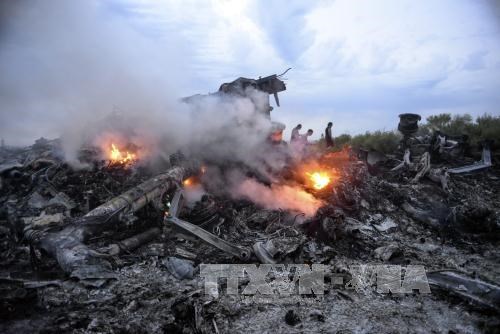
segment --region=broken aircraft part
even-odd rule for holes
[[[448,169],[448,172],[452,174],[459,174],[472,172],[484,169],[492,166],[491,152],[489,146],[486,142],[483,146],[482,153],[482,157],[480,161],[476,162],[473,164],[455,168]]]
[[[42,230],[29,225],[25,228],[24,235],[33,245],[42,249],[56,259],[61,268],[67,273],[78,278],[109,278],[109,264],[100,253],[87,247],[85,243],[89,238],[97,236],[104,231],[116,228],[116,224],[131,217],[130,215],[151,202],[158,201],[159,197],[167,191],[177,187],[189,173],[182,167],[174,167],[167,172],[150,179],[94,209],[57,232]]]
[[[248,261],[253,253],[250,250],[242,247],[235,246],[207,231],[202,228],[180,219],[175,217],[169,216],[165,216],[165,222],[171,224],[175,225],[177,227],[198,237],[209,244],[221,250],[238,258],[243,261]]]
[[[258,79],[252,79],[241,77],[231,82],[221,84],[217,93],[209,94],[208,96],[212,95],[217,96],[222,96],[225,94],[243,96],[248,96],[248,89],[251,88],[274,96],[276,104],[279,108],[280,104],[278,93],[286,90],[286,86],[283,80],[281,79],[284,74],[288,72],[289,68],[283,73],[279,75],[274,74],[263,78],[259,77]],[[260,112],[268,116],[273,109],[270,105],[268,96],[267,102],[262,106],[256,106]],[[183,98],[182,101],[187,103],[191,103],[202,100],[206,95],[197,94],[195,95]]]
[[[455,271],[442,270],[428,273],[427,276],[429,284],[450,293],[461,297],[467,299],[484,307],[500,312],[500,287],[476,278],[469,278]]]

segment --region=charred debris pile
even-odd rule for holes
[[[402,113],[398,128],[404,137],[399,150],[389,157],[375,152],[354,151],[347,147],[340,151],[314,148],[299,159],[286,157],[287,165],[270,179],[246,166],[245,172],[268,186],[294,184],[295,200],[312,203],[309,211],[276,208],[244,199],[236,199],[229,193],[205,184],[212,168],[225,169],[224,161],[218,165],[175,153],[156,174],[132,151],[122,150],[113,144],[104,160],[94,148],[81,148],[81,160],[87,162],[87,168],[75,169],[63,160],[59,141],[41,139],[28,148],[0,148],[0,238],[1,264],[0,275],[2,331],[85,332],[202,332],[250,330],[261,332],[265,329],[327,331],[358,326],[376,331],[391,325],[407,326],[408,319],[423,331],[452,329],[456,326],[471,326],[472,331],[495,328],[500,307],[499,242],[500,173],[489,141],[484,141],[477,157],[470,153],[463,138],[454,138],[438,132],[426,138],[415,137],[420,116]],[[410,295],[399,297],[366,291],[360,295],[344,286],[327,292],[322,302],[312,309],[271,304],[259,305],[240,303],[223,296],[214,301],[204,294],[198,266],[203,263],[302,263],[319,263],[328,265],[331,271],[345,276],[345,282],[353,279],[348,266],[360,264],[424,265],[433,294],[429,296]],[[277,76],[254,80],[241,78],[220,88],[225,92],[243,84],[275,95],[284,89]],[[367,308],[370,324],[357,324],[355,317],[338,320],[338,314],[352,314],[362,301]],[[389,307],[388,302],[402,307],[389,316],[376,313],[376,309]],[[281,137],[273,133],[269,145],[285,152]],[[428,317],[425,323],[417,322],[418,317]]]

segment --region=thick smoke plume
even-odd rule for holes
[[[137,31],[103,2],[95,1],[50,1],[23,1],[5,2],[1,5],[2,15],[2,26],[0,38],[0,83],[1,115],[0,130],[7,143],[24,145],[32,143],[34,139],[41,136],[56,137],[64,135],[69,155],[89,136],[106,114],[116,110],[131,118],[130,124],[139,129],[147,127],[149,132],[157,133],[161,131],[159,123],[168,120],[177,96],[175,89],[182,87],[183,57],[169,50],[165,41],[153,41]],[[182,49],[182,44],[172,40],[177,46],[175,50]],[[159,124],[153,128],[149,124]]]
[[[182,42],[174,33],[162,38],[147,36],[145,32],[133,26],[104,1],[48,1],[21,1],[2,5],[2,33],[0,37],[0,94],[2,108],[0,132],[8,144],[31,144],[38,136],[62,137],[67,159],[73,161],[82,145],[101,142],[101,136],[123,136],[140,146],[169,153],[180,148],[194,154],[206,153],[215,158],[233,156],[253,160],[247,156],[261,144],[262,134],[269,130],[270,122],[256,113],[256,109],[268,96],[255,91],[250,98],[211,98],[189,105],[179,102],[183,94],[190,95],[186,89],[187,81],[196,78],[189,70],[188,61]]]
[[[180,97],[194,93],[186,90],[187,83],[197,77],[189,71],[189,58],[181,41],[174,33],[162,38],[149,36],[141,29],[132,25],[108,3],[95,0],[81,1],[46,0],[42,1],[18,1],[1,4],[0,67],[0,98],[1,112],[0,133],[8,145],[29,145],[38,137],[61,137],[66,160],[77,166],[78,151],[84,146],[96,145],[105,150],[113,142],[137,146],[141,156],[166,156],[179,150],[190,156],[205,160],[243,164],[264,174],[281,166],[282,162],[263,144],[271,128],[271,121],[257,111],[268,100],[268,95],[257,91],[247,91],[247,97],[211,96],[188,104],[181,102]],[[282,194],[283,200],[271,207],[301,208],[300,200],[290,199],[290,191],[286,188],[269,188],[241,178],[238,196],[257,198],[257,194],[264,192],[269,200]],[[307,208],[318,206],[306,198]],[[225,183],[225,178],[211,181]]]

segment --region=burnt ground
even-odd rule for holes
[[[91,246],[97,248],[135,234],[151,226],[159,226],[163,231],[152,242],[113,258],[114,279],[95,282],[79,281],[64,274],[53,259],[30,247],[22,232],[31,217],[38,217],[43,211],[52,217],[50,223],[43,220],[37,223],[62,225],[154,175],[145,169],[114,167],[97,161],[90,170],[74,170],[59,159],[50,143],[38,147],[3,150],[1,163],[0,262],[0,333],[235,333],[239,332],[280,333],[496,333],[500,329],[498,296],[475,295],[470,286],[431,286],[431,293],[379,293],[371,286],[352,289],[345,285],[352,278],[349,267],[359,264],[423,265],[428,274],[447,270],[468,278],[497,285],[500,281],[499,217],[500,205],[500,169],[496,167],[470,175],[455,175],[450,178],[450,192],[444,192],[439,185],[425,179],[414,185],[406,173],[390,174],[384,166],[370,173],[364,163],[352,160],[343,168],[341,181],[332,190],[316,194],[327,202],[313,218],[304,219],[294,213],[259,208],[251,203],[210,195],[182,212],[183,218],[197,223],[224,239],[237,245],[250,246],[256,242],[272,240],[278,252],[275,257],[278,263],[319,263],[328,265],[325,296],[275,295],[269,298],[252,298],[221,293],[217,299],[204,293],[204,281],[199,274],[199,264],[242,263],[239,260],[191,236],[163,224],[162,213],[149,206],[139,212],[137,221],[90,241]],[[172,257],[192,260],[194,274],[181,280],[169,264]],[[344,277],[343,284],[332,286],[331,273]],[[466,298],[462,292],[467,290],[473,295]],[[249,263],[260,263],[253,256]]]

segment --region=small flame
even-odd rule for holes
[[[128,152],[129,151],[123,152],[122,152],[116,147],[114,143],[111,143],[110,159],[113,163],[117,163],[124,164],[130,163],[136,160],[136,154]]]
[[[327,173],[323,172],[315,172],[311,173],[307,173],[307,174],[312,182],[315,189],[320,190],[327,186],[330,183],[331,179],[329,175]]]
[[[183,183],[184,186],[189,186],[193,184],[193,182],[192,178],[188,178],[184,180]]]

